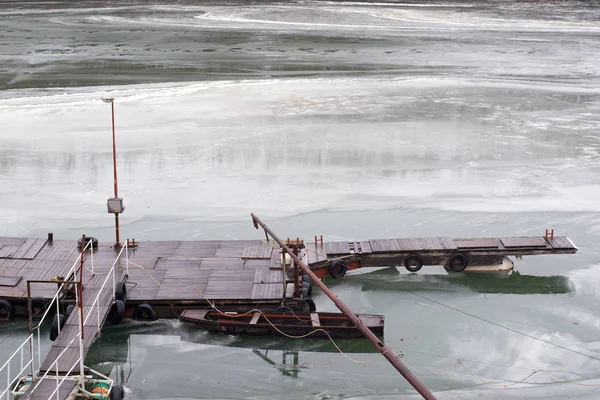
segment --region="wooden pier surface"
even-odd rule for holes
[[[129,264],[128,299],[135,303],[147,302],[152,303],[182,303],[214,301],[236,303],[252,303],[268,301],[282,301],[284,280],[279,249],[259,240],[242,241],[175,241],[143,242],[128,250]],[[27,280],[50,280],[56,276],[68,278],[67,274],[79,255],[76,241],[60,240],[5,238],[1,237],[0,245],[0,298],[24,304],[27,298]],[[100,272],[111,266],[117,254],[113,247],[100,244],[93,254],[95,268]],[[52,298],[58,287],[55,283],[32,284],[32,297]],[[91,269],[91,255],[87,255],[86,268]]]
[[[559,236],[547,237],[541,236],[539,237],[512,237],[490,238],[449,238],[445,237],[381,239],[346,242],[323,242],[319,241],[306,243],[307,260],[309,265],[314,265],[336,258],[355,255],[360,257],[368,262],[374,262],[382,256],[397,255],[406,255],[416,253],[426,256],[449,256],[456,253],[461,253],[473,256],[515,256],[549,254],[574,254],[578,249],[566,236]],[[371,266],[380,266],[376,263]]]

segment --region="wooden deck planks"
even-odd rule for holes
[[[315,244],[316,243],[307,243],[305,246],[306,254],[307,252],[308,264],[312,264],[328,260],[327,259],[327,253],[325,247],[319,243]]]
[[[20,276],[12,276],[0,275],[0,286],[14,287],[21,281],[23,277],[19,275]]]
[[[453,239],[454,243],[458,249],[473,249],[477,248],[488,249],[497,249],[499,245],[499,242],[497,238],[470,238],[468,239]]]
[[[77,384],[76,380],[67,379],[62,382],[50,379],[45,379],[43,380],[38,380],[23,394],[22,398],[30,400],[47,400],[51,398],[56,398],[56,394],[52,396],[56,389],[58,384],[58,399],[64,399],[68,398],[75,388]]]
[[[245,246],[241,258],[244,259],[270,259],[272,255],[273,251],[273,247],[270,245],[260,244],[262,245]]]
[[[350,254],[350,251],[349,242],[325,242],[325,250],[328,255],[339,255]]]
[[[553,236],[555,237],[546,241],[551,245],[553,249],[575,249],[575,248],[571,242],[569,241],[567,237],[561,236]]]
[[[504,247],[508,248],[525,247],[540,247],[544,248],[548,245],[546,241],[543,237],[526,237],[518,238],[499,238]]]
[[[252,290],[255,272],[254,270],[236,270],[232,271],[212,270],[209,277],[205,292],[206,296],[210,299],[250,299],[252,295]]]
[[[373,252],[369,241],[359,241],[361,252],[363,254],[368,254]]]
[[[374,240],[369,241],[372,252],[376,253],[381,252],[390,252],[399,251],[400,249],[397,239],[378,239]]]
[[[283,277],[281,271],[273,270],[256,269],[255,272],[254,279],[253,283],[257,284],[274,283],[283,283]]]
[[[0,248],[0,258],[11,258],[14,253],[19,250],[19,246],[17,246],[5,245]]]
[[[279,299],[283,298],[284,293],[283,288],[283,283],[268,283],[264,284],[254,284],[251,291],[251,300],[270,300]]]

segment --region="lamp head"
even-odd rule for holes
[[[104,98],[106,97],[102,97],[102,100],[106,103],[112,103],[114,100],[114,98],[110,97],[110,98],[108,97]]]

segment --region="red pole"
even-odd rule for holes
[[[116,151],[116,146],[115,123],[114,100],[114,98],[111,102],[112,126],[112,133],[113,155],[113,160],[114,182],[114,197],[118,199],[118,185],[117,174]],[[118,248],[120,247],[119,216],[118,213],[115,213],[115,228],[116,238],[115,247]]]
[[[373,343],[375,347],[400,373],[417,392],[426,400],[436,400],[435,396],[423,385],[391,350],[387,345],[379,340],[376,335],[371,332],[371,330],[364,326],[362,322],[334,293],[330,291],[305,263],[286,246],[254,213],[251,214],[255,226],[260,225],[282,248],[303,270],[311,278],[313,283],[317,285],[351,321],[363,335]]]

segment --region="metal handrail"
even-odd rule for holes
[[[98,318],[97,327],[100,329],[99,299],[109,280],[112,275],[113,291],[113,302],[115,298],[115,274],[116,266],[120,259],[123,253],[123,251],[127,249],[127,242],[122,247],[106,276],[93,302],[89,307],[89,310],[83,321],[83,325],[85,325],[92,314],[95,305],[96,307]],[[77,364],[82,362],[82,352],[80,355],[74,362],[72,366],[62,379],[59,379],[58,368],[56,370],[56,375],[57,385],[55,389],[48,398],[50,399],[54,396],[59,400],[59,389],[66,379],[71,373]],[[82,332],[80,331],[66,346],[64,350],[59,354],[47,370],[43,376],[39,378],[39,382],[40,382],[48,378],[48,374],[57,363],[60,358],[73,342],[77,339],[81,340]],[[33,393],[37,387],[37,385],[32,389],[31,393]],[[128,255],[126,251],[127,262],[128,260]]]
[[[127,249],[127,242],[121,247],[121,249],[107,274],[107,275],[96,296],[93,303],[89,307],[90,311],[86,314],[88,315],[84,318],[84,325],[87,323],[88,319],[91,315],[93,310],[94,305],[96,305],[98,319],[97,326],[100,330],[100,324],[99,317],[100,319],[99,306],[99,299],[104,289],[107,284],[109,279],[112,275],[113,302],[115,300],[116,282],[116,278],[115,269],[116,265],[119,261],[125,249]],[[127,257],[127,263],[128,261],[128,255]]]
[[[46,371],[44,375],[38,378],[37,382],[29,394],[30,395],[34,393],[37,388],[38,388],[40,383],[46,378],[48,374],[57,363],[64,353],[68,350],[70,345],[78,338],[80,337],[81,333],[78,333],[65,347],[61,353],[59,353],[59,354],[50,366]],[[80,356],[76,361],[74,364],[75,365],[80,361],[81,357],[81,354]],[[72,372],[72,367],[71,369],[69,372]],[[57,376],[58,374],[58,368],[57,370]]]
[[[58,297],[66,283],[62,283],[50,302],[48,307],[36,326],[33,329],[39,328],[50,310],[53,303],[58,300]],[[67,279],[75,271],[80,262],[82,255],[80,254],[75,261],[67,274]],[[94,244],[90,240],[84,247],[83,251],[87,251],[89,246],[90,247]],[[92,271],[94,267],[93,264],[93,254],[92,257]],[[92,255],[93,253],[93,247],[92,249]]]
[[[18,380],[23,372],[31,365],[33,361],[33,357],[30,357],[30,359],[24,366],[24,356],[23,354],[25,345],[27,345],[34,334],[30,334],[28,338],[17,348],[0,369],[0,372],[6,368],[7,370],[7,388],[0,394],[0,398],[4,397],[5,393],[7,396],[7,400],[11,399],[10,394],[10,389],[14,382]],[[15,377],[11,379],[10,368],[12,360],[16,357],[19,352],[21,356],[21,370],[17,373]]]

